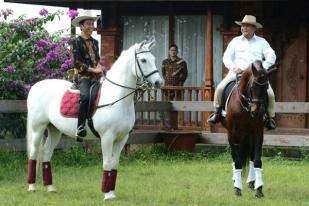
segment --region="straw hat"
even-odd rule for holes
[[[249,24],[253,25],[257,28],[260,29],[258,28],[263,28],[263,27],[260,23],[256,22],[256,17],[251,15],[245,15],[242,21],[235,21],[235,23],[241,26],[243,24]]]
[[[92,16],[91,11],[89,10],[83,10],[85,11],[81,12],[79,16],[72,20],[71,24],[73,25],[71,26],[78,27],[79,25],[79,24],[81,21],[90,19],[94,21],[95,21],[99,18],[97,17]]]

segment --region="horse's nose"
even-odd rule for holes
[[[163,84],[163,81],[159,80],[156,80],[154,84],[155,88],[161,88]]]

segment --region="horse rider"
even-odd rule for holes
[[[262,25],[256,21],[256,17],[249,15],[245,15],[242,21],[235,21],[235,23],[241,26],[241,31],[242,35],[235,37],[228,45],[224,53],[223,58],[223,62],[225,66],[229,71],[225,78],[220,82],[216,89],[214,96],[214,106],[216,110],[210,117],[207,121],[211,124],[215,124],[219,122],[220,118],[221,106],[221,99],[224,88],[228,85],[228,83],[236,79],[236,75],[242,72],[248,68],[250,68],[251,63],[257,60],[261,60],[263,63],[263,67],[267,69],[274,64],[276,60],[276,56],[274,50],[270,46],[268,42],[263,38],[255,35],[256,30],[263,27]],[[268,110],[265,121],[265,127],[268,129],[276,129],[276,124],[273,118],[274,118],[275,114],[274,110],[275,98],[273,90],[269,84],[267,92],[268,96]]]
[[[85,127],[86,120],[89,100],[89,94],[91,85],[97,81],[100,75],[103,71],[103,67],[99,64],[100,60],[99,51],[98,41],[91,36],[94,30],[94,23],[97,19],[97,17],[92,17],[90,11],[86,10],[83,14],[79,16],[72,20],[72,25],[76,27],[80,27],[81,33],[78,37],[74,38],[71,42],[71,46],[74,65],[77,75],[77,86],[80,91],[79,110],[77,129],[76,135],[77,141],[83,141],[83,139],[87,134]]]

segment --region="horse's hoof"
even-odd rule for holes
[[[235,195],[239,197],[243,194],[241,194],[241,189],[240,189],[236,187],[235,188]]]
[[[29,184],[28,191],[31,192],[36,192],[36,188],[34,184]]]
[[[48,185],[47,187],[46,185],[47,192],[51,194],[56,193],[57,192],[53,185]]]
[[[115,191],[111,191],[107,193],[105,193],[104,200],[105,201],[112,200],[116,198],[116,196],[114,192]]]
[[[77,136],[76,138],[76,142],[82,143],[84,141],[82,137]]]
[[[248,183],[248,188],[252,191],[254,191],[254,182],[256,181],[252,181]]]
[[[260,198],[264,197],[264,195],[262,191],[262,186],[260,187],[256,190],[256,194],[254,195],[258,198]]]

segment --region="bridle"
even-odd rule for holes
[[[151,51],[142,51],[137,53],[135,49],[135,69],[136,75],[138,78],[139,81],[140,77],[138,77],[136,69],[136,62],[138,67],[138,68],[142,76],[142,81],[143,83],[147,81],[148,82],[147,78],[156,73],[159,73],[159,70],[156,69],[149,73],[150,74],[145,75],[142,69],[141,68],[139,61],[137,57],[137,55],[143,53],[147,53]]]
[[[142,83],[137,83],[135,88],[119,84],[111,80],[105,76],[104,77],[106,80],[115,85],[120,87],[128,89],[133,90],[133,91],[124,96],[117,100],[113,102],[102,105],[97,106],[97,108],[103,108],[101,107],[111,106],[116,103],[129,96],[139,91],[143,91],[144,92],[153,88],[153,86],[148,80],[148,78],[152,75],[156,73],[159,73],[159,70],[156,69],[149,73],[150,74],[145,75],[143,71],[139,62],[138,55],[142,53],[147,53],[152,51],[142,51],[137,53],[135,49],[135,71],[137,78],[137,82],[141,82]],[[141,77],[138,76],[137,68],[138,68],[141,75]]]
[[[261,86],[265,87],[264,86],[268,88],[269,84],[268,79],[262,82],[260,82],[253,77],[251,77],[247,84],[247,87],[246,94],[248,94],[248,96],[246,96],[242,93],[241,92],[239,88],[239,79],[241,75],[242,73],[240,75],[238,74],[237,73],[236,81],[236,85],[237,91],[240,101],[242,107],[245,111],[250,112],[250,113],[252,117],[252,113],[250,105],[255,104],[260,104],[264,106],[265,102],[265,100],[264,98],[260,99],[256,98],[252,98],[252,89],[254,84]],[[246,105],[243,104],[243,100],[246,104]]]

